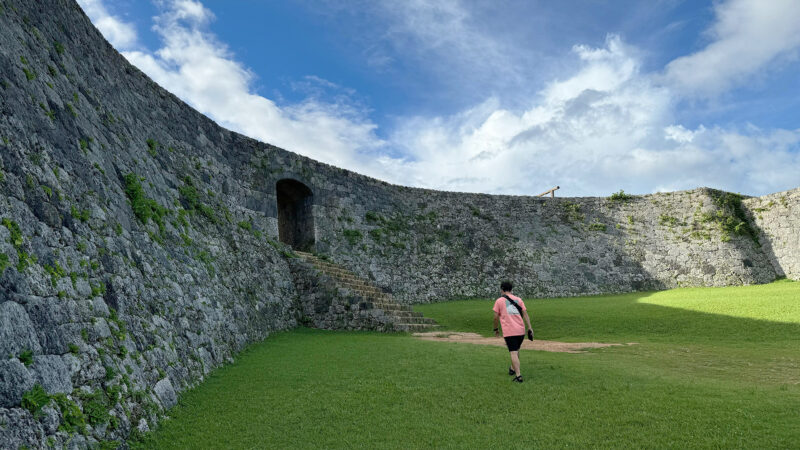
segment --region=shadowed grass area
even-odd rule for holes
[[[677,342],[717,341],[722,340],[761,343],[777,340],[795,339],[800,328],[800,283],[783,280],[765,285],[716,288],[687,288],[656,292],[619,294],[555,299],[524,299],[538,337],[545,339],[576,341],[601,339],[622,341],[639,340]],[[494,299],[436,303],[416,306],[415,309],[436,320],[446,329],[475,332],[487,336],[492,334],[492,307]],[[740,321],[731,318],[749,319]]]
[[[527,299],[526,303],[537,338],[573,342],[587,341],[621,343],[636,342],[638,345],[601,353],[609,364],[632,364],[640,374],[648,370],[655,376],[695,377],[751,383],[768,383],[797,386],[800,381],[800,283],[782,280],[767,285],[715,288],[690,288],[653,292],[552,299]],[[418,305],[415,309],[437,320],[444,329],[475,332],[488,336],[492,333],[491,310],[493,299]]]
[[[231,365],[217,370],[201,386],[185,394],[159,430],[138,446],[149,448],[422,448],[641,447],[645,448],[728,447],[794,447],[800,440],[800,339],[800,310],[791,303],[800,301],[800,283],[785,282],[764,286],[538,301],[528,301],[539,337],[576,341],[639,342],[639,345],[606,349],[583,354],[565,354],[523,351],[521,357],[525,384],[512,384],[506,373],[508,354],[503,348],[421,341],[406,335],[323,331],[303,329],[279,334],[249,348]],[[491,331],[491,301],[465,301],[419,307],[428,315],[459,331]],[[728,316],[697,311],[696,295],[713,298],[735,297],[738,289],[753,290],[758,297],[772,295],[789,308],[777,318],[763,308],[736,304],[747,302],[748,294],[730,304]],[[752,309],[751,318],[731,317]],[[741,340],[728,334],[739,329]]]

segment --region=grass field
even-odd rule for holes
[[[504,348],[422,341],[403,334],[336,332],[303,329],[277,334],[243,352],[233,364],[215,371],[200,387],[183,394],[171,417],[140,446],[163,448],[430,448],[630,447],[635,448],[797,448],[800,444],[800,283],[783,281],[761,286],[675,290],[662,292],[526,301],[538,338],[567,341],[634,342],[639,344],[574,354],[521,351],[524,384],[512,384],[506,374],[508,355]],[[491,334],[491,300],[470,300],[418,306],[420,310],[449,329]]]

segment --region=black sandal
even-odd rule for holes
[[[513,369],[509,367],[508,371],[508,375],[512,376],[515,375],[516,375],[516,373]]]
[[[521,383],[523,382],[523,379],[521,375],[519,376],[517,376],[511,381]]]

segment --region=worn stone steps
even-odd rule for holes
[[[395,323],[395,331],[412,332],[429,331],[433,327],[429,324],[421,324],[399,323]]]
[[[413,311],[412,306],[397,303],[390,294],[352,272],[338,265],[320,258],[310,253],[295,251],[296,254],[314,266],[314,268],[330,277],[336,284],[337,288],[363,298],[365,303],[376,309],[383,310],[386,315],[392,317],[394,330],[408,332],[430,330],[438,324],[432,319],[424,317],[421,313]]]

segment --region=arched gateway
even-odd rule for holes
[[[289,245],[296,250],[307,251],[312,250],[315,242],[314,223],[312,208],[313,202],[313,194],[309,187],[298,181],[290,179],[281,179],[276,184],[279,237],[281,241]]]

